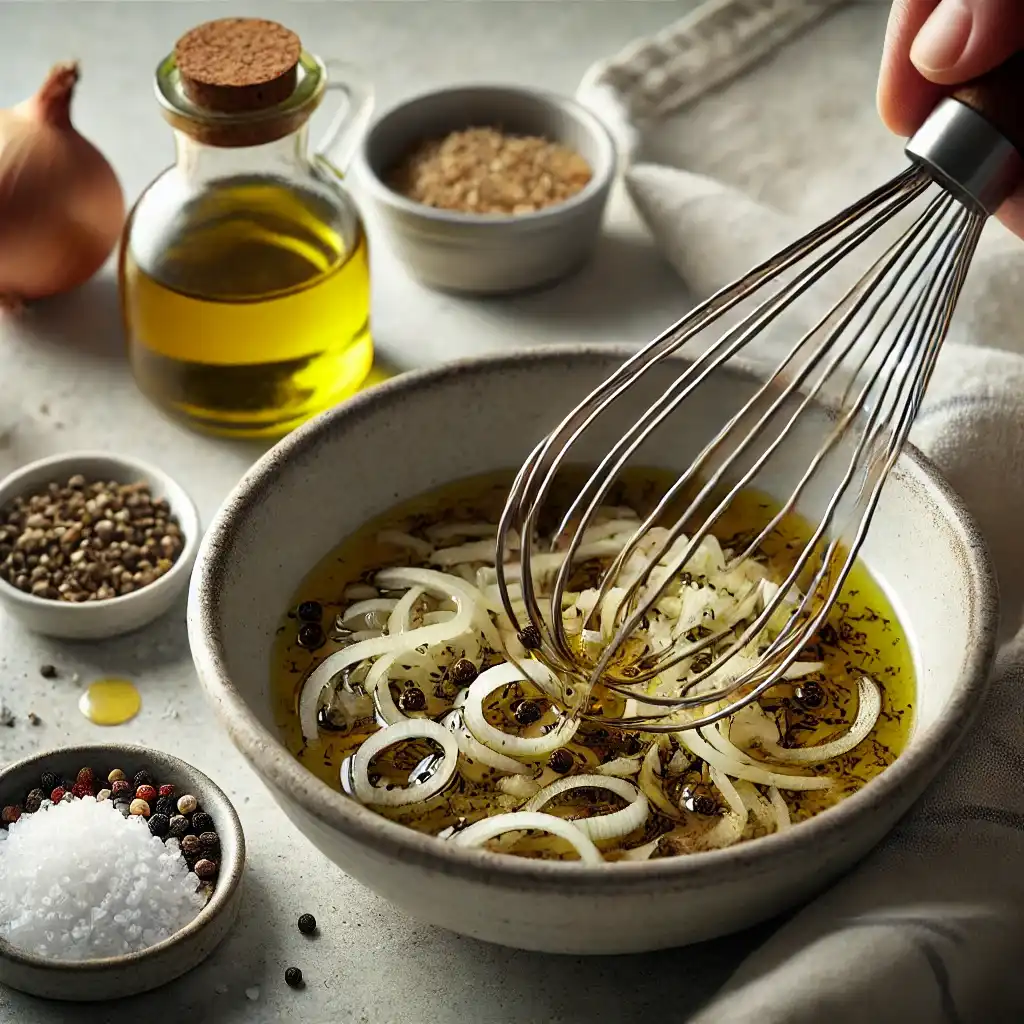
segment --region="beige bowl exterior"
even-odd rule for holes
[[[538,350],[481,359],[398,378],[319,417],[280,443],[248,472],[218,514],[202,546],[189,595],[189,636],[200,679],[233,740],[299,829],[340,867],[417,918],[477,938],[524,949],[583,954],[636,952],[697,942],[741,929],[792,907],[821,889],[872,849],[921,793],[962,739],[985,688],[997,622],[996,587],[984,544],[961,502],[918,451],[908,450],[900,459],[887,486],[862,555],[893,602],[913,647],[919,678],[916,725],[908,749],[882,776],[835,808],[791,830],[722,851],[650,862],[587,867],[575,862],[540,862],[467,851],[385,820],[321,783],[287,752],[277,737],[271,714],[268,661],[275,630],[291,596],[311,567],[353,529],[403,499],[461,477],[517,465],[546,430],[580,398],[618,365],[628,352],[595,346]],[[693,399],[673,428],[654,437],[640,463],[685,468],[714,425],[749,395],[754,380],[737,370]],[[679,370],[662,365],[624,405],[621,417],[583,455],[593,459]],[[790,477],[810,456],[802,441],[780,468],[780,477]]]

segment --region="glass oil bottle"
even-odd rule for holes
[[[350,67],[339,73],[302,49],[297,36],[278,24],[258,19],[225,18],[203,25],[184,36],[156,72],[157,97],[175,135],[177,161],[148,187],[129,216],[120,256],[121,300],[133,373],[141,389],[163,409],[206,431],[241,437],[277,437],[359,389],[372,368],[373,348],[369,326],[370,284],[366,235],[359,213],[343,186],[339,170],[372,106],[372,91]],[[307,121],[330,88],[345,93],[348,101],[319,154],[308,154]]]

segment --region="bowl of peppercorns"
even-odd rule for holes
[[[187,585],[200,537],[199,515],[187,492],[164,472],[132,458],[98,452],[79,452],[53,456],[28,464],[0,481],[0,601],[9,614],[32,631],[63,639],[102,639],[139,629],[167,611]]]

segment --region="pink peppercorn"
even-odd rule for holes
[[[63,798],[66,792],[63,787],[58,786],[50,793],[50,800],[55,804],[60,802]]]
[[[158,791],[160,796],[173,796],[175,789],[174,785],[165,784],[160,786]]]
[[[131,790],[131,784],[125,780],[116,780],[111,785],[111,792],[113,797],[117,798],[117,797],[130,794]]]
[[[151,785],[140,785],[137,789],[135,795],[136,799],[145,801],[148,803],[155,801],[157,794],[156,789]]]

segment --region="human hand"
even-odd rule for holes
[[[893,0],[883,53],[878,90],[878,109],[885,124],[896,134],[906,137],[912,135],[940,101],[958,85],[987,72],[1024,47],[1024,2],[1020,0]],[[999,211],[999,220],[1024,239],[1024,184]]]

